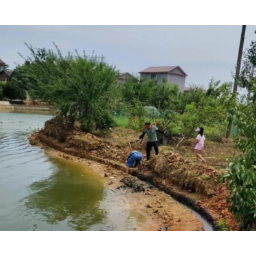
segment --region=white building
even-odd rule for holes
[[[162,82],[164,79],[171,84],[175,84],[179,86],[180,92],[183,92],[185,87],[185,79],[187,75],[179,66],[164,66],[162,67],[150,67],[140,72],[139,71],[141,79],[142,78],[149,79],[157,79],[157,80]]]

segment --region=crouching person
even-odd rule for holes
[[[135,151],[131,151],[127,159],[126,168],[126,173],[129,173],[130,172],[129,168],[134,168],[138,166],[138,170],[141,171],[142,167],[142,161],[143,157],[141,152],[137,151],[133,150]]]

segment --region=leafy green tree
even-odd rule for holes
[[[4,98],[13,99],[18,99],[22,100],[26,99],[26,92],[15,83],[14,83],[10,81],[4,85],[2,90],[2,94]]]
[[[242,152],[239,156],[229,159],[228,173],[222,177],[225,178],[230,191],[229,200],[231,201],[230,210],[240,224],[239,226],[240,230],[246,230],[255,229],[256,225],[256,167],[256,96],[256,84],[255,73],[252,68],[256,65],[256,42],[251,42],[251,48],[246,53],[245,57],[246,59],[239,81],[239,86],[247,89],[250,95],[246,104],[239,101],[237,93],[232,97],[236,97],[236,105],[234,106],[232,115],[234,123],[238,129],[238,133],[235,139],[236,147]]]
[[[111,102],[109,98],[113,89],[117,83],[117,72],[114,67],[110,66],[105,60],[103,56],[87,56],[84,52],[81,56],[77,51],[75,56],[70,52],[65,58],[55,44],[55,50],[37,49],[27,45],[32,56],[25,58],[29,77],[34,79],[36,85],[35,92],[39,98],[54,104],[58,111],[58,115],[62,116],[67,123],[71,125],[77,120],[81,123],[81,127],[84,131],[91,132],[95,129],[105,130],[115,125],[114,121],[110,115],[109,107]]]
[[[38,99],[38,92],[37,92],[39,88],[38,87],[36,79],[34,78],[32,73],[30,71],[30,66],[29,68],[30,63],[26,61],[24,65],[18,65],[14,70],[10,78],[10,81],[22,90],[24,91],[23,94],[29,92],[29,96],[33,99]]]
[[[192,89],[187,92],[184,92],[179,94],[179,100],[176,105],[174,110],[182,114],[185,110],[187,105],[193,102],[197,106],[203,96],[205,96],[205,94],[203,88],[199,86],[195,86],[195,85],[190,88]]]
[[[229,89],[231,85],[227,83],[220,85],[220,81],[214,82],[212,80],[210,86],[207,92],[203,92],[200,88],[192,88],[192,93],[188,92],[188,96],[183,94],[181,97],[181,101],[187,99],[189,103],[185,104],[185,109],[181,111],[171,111],[170,113],[166,112],[164,123],[166,130],[168,130],[170,134],[177,134],[182,135],[183,138],[188,137],[195,134],[194,133],[195,128],[199,126],[208,127],[215,131],[222,132],[224,137],[225,130],[219,128],[221,127],[225,127],[226,122],[226,118],[228,103],[227,103],[230,96],[230,92]],[[196,97],[192,97],[193,94]]]
[[[127,103],[131,102],[136,99],[137,100],[141,101],[144,105],[149,105],[151,100],[153,96],[153,91],[154,89],[157,85],[157,80],[153,79],[151,80],[147,80],[131,77],[129,77],[122,86],[123,90],[122,91],[122,97],[123,101]]]
[[[134,101],[135,102],[140,101],[143,106],[153,106],[163,111],[165,110],[174,108],[174,105],[177,104],[179,88],[175,85],[170,84],[165,81],[163,82],[159,82],[155,79],[146,80],[132,77],[133,78],[128,78],[122,86],[122,99],[125,104],[130,104]]]
[[[173,85],[169,84],[167,81],[163,81],[165,82],[159,83],[153,88],[153,91],[152,96],[150,100],[150,105],[157,107],[158,109],[163,111],[176,109],[175,108],[175,107],[179,102],[179,97],[178,99],[179,92],[179,88],[177,85]]]

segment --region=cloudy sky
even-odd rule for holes
[[[9,65],[11,69],[15,69],[15,63],[19,64],[23,64],[23,59],[19,56],[18,52],[27,57],[29,53],[24,43],[25,42],[36,47],[53,48],[53,42],[56,43],[64,54],[75,49],[79,52],[85,51],[89,56],[93,51],[98,55],[104,55],[108,63],[115,66],[122,72],[128,72],[135,74],[144,69],[150,66],[179,66],[187,73],[186,86],[193,85],[198,85],[207,88],[211,78],[224,82],[233,81],[232,74],[235,70],[242,25],[215,25],[193,25],[189,26],[183,25],[169,25],[163,26],[159,25],[149,26],[123,25],[103,26],[97,25],[63,26],[37,26],[33,25],[27,26],[2,25],[0,28],[2,37],[0,41],[0,58]],[[246,36],[244,45],[244,49],[249,48],[251,40],[256,40],[256,36],[254,33],[256,26],[251,25],[246,27]]]

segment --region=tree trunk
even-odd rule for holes
[[[234,82],[233,93],[236,93],[237,91],[238,86],[238,82],[240,71],[242,57],[243,49],[244,39],[245,37],[246,25],[243,25],[240,39],[240,43],[238,55],[237,62],[235,78]],[[230,120],[228,126],[226,136],[226,138],[229,138],[231,133],[232,127],[232,120]]]

